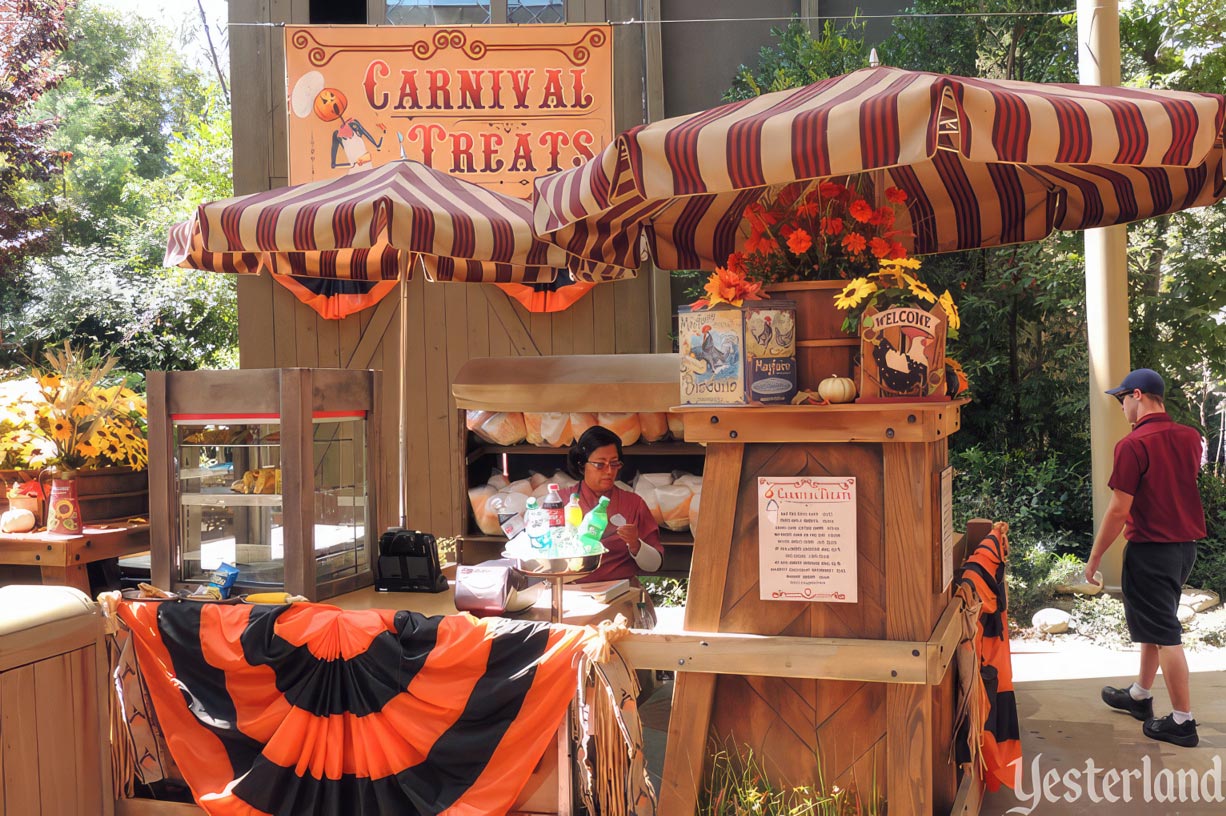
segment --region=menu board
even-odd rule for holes
[[[758,477],[759,543],[759,572],[760,598],[764,600],[857,603],[857,576],[856,479],[852,477],[805,477]]]

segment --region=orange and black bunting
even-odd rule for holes
[[[583,297],[595,284],[588,282],[580,282],[575,280],[568,269],[559,269],[553,281],[541,283],[501,283],[497,285],[532,313],[551,313],[565,310]]]
[[[1019,721],[1014,692],[1008,631],[1005,568],[1008,551],[1007,524],[997,523],[990,534],[972,550],[964,562],[960,582],[970,584],[982,603],[976,636],[976,646],[980,661],[981,688],[987,699],[987,718],[983,724],[982,751],[985,767],[985,780],[988,790],[995,791],[1003,784],[1012,788],[1022,758]]]
[[[273,280],[289,290],[300,301],[314,310],[325,319],[338,320],[377,304],[398,285],[396,281],[373,281],[273,275]]]
[[[429,618],[408,611],[345,611],[323,604],[264,606],[169,601],[121,603],[120,616],[132,631],[141,668],[170,751],[199,805],[211,816],[293,816],[369,814],[484,816],[508,812],[555,733],[576,688],[573,661],[593,634],[591,629],[494,618],[480,620],[464,614]]]

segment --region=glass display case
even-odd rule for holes
[[[151,573],[156,584],[182,590],[205,583],[223,562],[238,567],[237,592],[282,590],[320,600],[372,583],[373,542],[377,536],[374,453],[376,372],[306,369],[149,373],[151,507],[154,547]]]

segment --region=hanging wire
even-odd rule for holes
[[[808,16],[733,18],[700,18],[645,20],[634,18],[622,21],[587,21],[572,23],[572,25],[605,25],[616,26],[717,23],[777,22],[819,23],[829,21],[886,19],[890,20],[935,18],[1056,17],[1074,14],[1076,9],[1050,11],[984,12],[934,12],[901,14],[857,14]],[[287,23],[280,22],[228,22],[230,27],[284,27]],[[491,24],[460,23],[435,26],[431,27],[464,28],[481,28]],[[372,24],[365,26],[374,28],[395,27],[389,24]],[[530,26],[537,25],[531,23],[507,23],[498,25]],[[333,26],[314,24],[314,28],[328,28]],[[290,25],[307,25],[302,23],[288,23]]]

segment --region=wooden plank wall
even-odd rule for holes
[[[450,384],[463,363],[474,356],[639,353],[670,350],[667,301],[658,305],[661,322],[652,315],[660,288],[649,273],[627,282],[597,287],[571,308],[557,315],[532,315],[493,285],[429,284],[417,273],[408,288],[408,352],[401,358],[398,294],[389,295],[381,304],[342,321],[324,320],[265,275],[241,278],[238,284],[240,364],[243,368],[284,367],[341,367],[382,369],[384,386],[379,531],[396,521],[398,374],[404,365],[409,413],[407,491],[408,525],[442,535],[457,535],[464,510],[458,488],[460,457],[452,450],[460,436]],[[235,192],[243,194],[285,185],[287,171],[283,28],[237,24],[231,28]],[[614,36],[618,131],[643,121],[643,94],[644,26],[617,26]],[[233,0],[230,7],[231,22],[309,23],[308,0]],[[630,19],[638,12],[639,1],[567,0],[571,21]],[[648,108],[660,108],[657,78]]]

